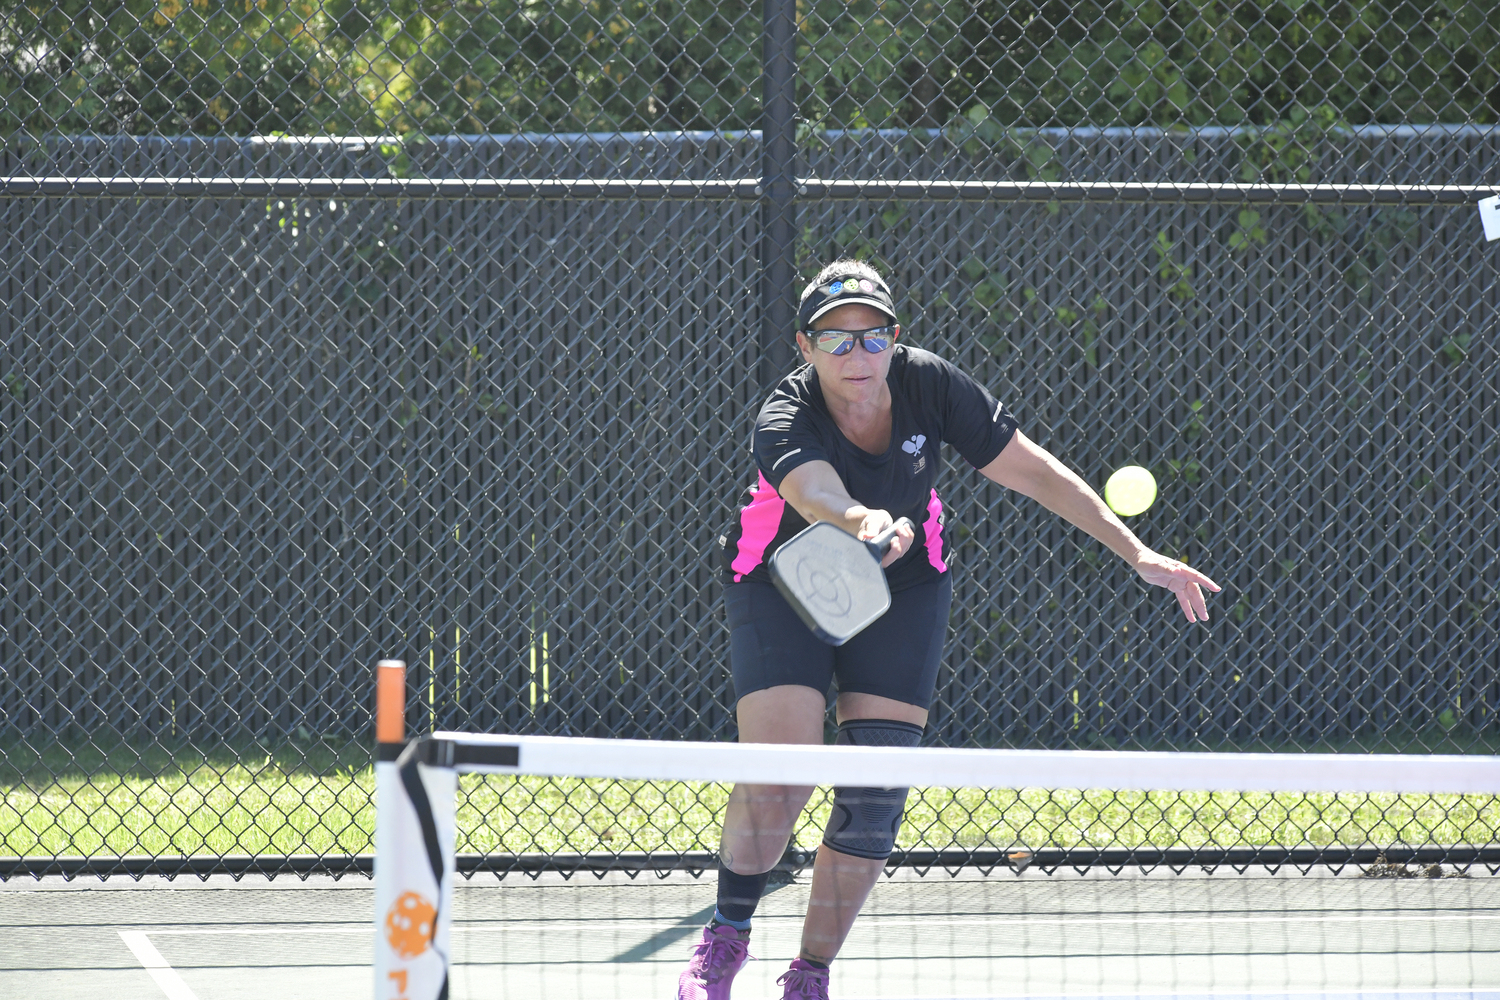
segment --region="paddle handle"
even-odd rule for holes
[[[866,542],[877,559],[882,559],[888,551],[899,530],[903,526],[914,531],[915,527],[913,522],[909,518],[903,517],[896,521],[893,525],[878,535]]]

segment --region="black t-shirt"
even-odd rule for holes
[[[911,518],[916,527],[915,546],[884,571],[892,592],[935,579],[948,570],[943,557],[943,506],[934,487],[939,464],[938,443],[944,440],[977,469],[989,465],[1011,439],[1018,425],[1013,415],[980,384],[952,364],[924,350],[897,345],[887,379],[892,398],[892,440],[884,455],[868,454],[845,438],[828,410],[813,366],[804,366],[784,378],[763,405],[756,421],[752,448],[760,475],[734,522],[720,538],[726,582],[770,580],[765,560],[782,544],[808,524],[778,493],[783,477],[803,463],[822,459],[833,466],[850,495],[864,506]]]

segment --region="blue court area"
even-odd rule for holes
[[[1161,997],[1253,1000],[1500,1000],[1500,877],[1368,878],[1356,873],[1023,873],[905,874],[879,884],[834,970],[832,998],[840,998]],[[371,997],[372,889],[366,879],[214,879],[208,880],[11,881],[0,888],[0,998],[134,1000],[264,1000],[268,997],[337,1000]],[[665,999],[712,903],[712,879],[649,876],[477,878],[457,888],[453,945],[455,1000]],[[735,985],[736,998],[780,997],[774,982],[796,949],[808,887],[801,881],[773,889],[761,906],[748,965]]]

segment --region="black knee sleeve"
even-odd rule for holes
[[[824,844],[841,853],[873,860],[884,860],[892,854],[909,788],[890,789],[873,787],[851,788],[835,787],[832,810],[823,839]],[[914,747],[920,742],[923,727],[891,720],[863,719],[849,721],[840,725],[836,742],[840,745]]]

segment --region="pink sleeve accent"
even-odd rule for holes
[[[738,551],[730,565],[736,576],[749,573],[762,563],[766,549],[774,539],[779,529],[785,506],[785,502],[762,474],[758,474],[758,483],[754,491],[754,498],[741,511],[741,532],[737,547]]]
[[[941,536],[943,528],[940,518],[943,512],[942,504],[935,489],[933,488],[927,509],[928,516],[923,525],[927,554],[930,564],[939,572],[947,572],[947,567],[943,559],[943,542]]]

